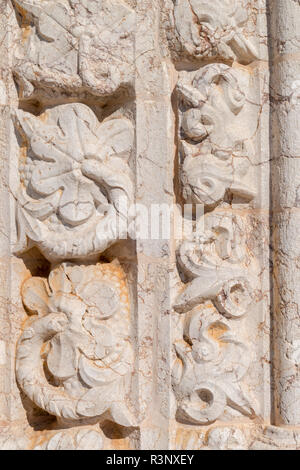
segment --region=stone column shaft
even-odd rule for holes
[[[300,352],[300,207],[300,48],[300,3],[292,0],[277,0],[269,2],[271,23],[270,28],[271,54],[271,128],[271,173],[273,217],[273,295],[274,307],[273,311],[274,321],[273,337],[274,355],[273,366],[274,388],[274,408],[273,425],[300,425],[300,376],[299,372]]]

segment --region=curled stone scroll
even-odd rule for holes
[[[174,307],[178,312],[185,312],[208,300],[213,301],[219,312],[229,319],[239,318],[247,314],[254,299],[254,291],[256,284],[254,273],[256,266],[255,261],[247,252],[245,243],[246,229],[244,218],[226,214],[211,213],[206,216],[204,221],[206,229],[203,233],[198,233],[193,240],[187,240],[180,246],[178,259],[180,267],[190,281],[176,300]]]
[[[226,406],[231,407],[248,416],[253,416],[254,412],[248,399],[243,392],[239,382],[247,372],[250,362],[250,356],[247,347],[232,334],[228,322],[218,316],[213,308],[208,306],[200,309],[192,311],[187,320],[185,335],[186,342],[179,342],[175,344],[178,360],[173,371],[173,385],[178,405],[177,414],[179,419],[194,424],[209,424],[220,418],[224,412]]]

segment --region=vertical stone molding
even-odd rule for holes
[[[137,4],[136,59],[136,76],[135,80],[136,94],[136,193],[137,213],[139,205],[148,208],[148,216],[156,223],[147,228],[148,239],[139,238],[136,245],[137,255],[137,302],[140,382],[140,405],[144,420],[141,427],[141,449],[168,449],[171,444],[170,439],[172,423],[170,419],[171,397],[171,319],[172,297],[172,273],[175,269],[175,253],[172,233],[167,225],[167,234],[162,231],[161,214],[167,213],[174,202],[173,180],[174,168],[174,143],[175,125],[171,97],[175,82],[174,73],[170,63],[166,60],[160,31],[163,3],[159,0],[146,0]],[[147,224],[143,218],[139,224]]]
[[[264,153],[261,148],[261,138],[267,139],[268,114],[263,102],[263,88],[268,81],[264,63],[267,57],[267,50],[263,40],[266,30],[265,10],[257,11],[253,2],[225,1],[212,4],[203,0],[169,2],[169,28],[167,33],[171,58],[178,73],[175,95],[178,121],[178,172],[175,187],[178,202],[183,205],[182,218],[194,226],[194,230],[177,243],[178,294],[174,302],[174,347],[175,351],[172,385],[176,403],[176,434],[173,445],[182,449],[187,438],[191,443],[196,432],[198,442],[212,436],[208,441],[211,448],[244,447],[242,435],[237,437],[235,444],[229,444],[232,436],[229,429],[211,428],[231,421],[232,426],[243,423],[249,429],[262,418],[268,420],[270,415],[270,404],[268,400],[269,378],[264,363],[270,353],[265,342],[268,337],[268,300],[269,278],[264,273],[268,268],[268,201],[262,191],[263,184],[268,184],[268,175],[263,163]],[[185,204],[202,206],[203,212],[185,212]],[[263,248],[259,246],[258,237],[263,241]],[[262,257],[259,248],[267,251]]]
[[[300,216],[299,194],[300,188],[300,80],[300,3],[290,0],[269,1],[270,19],[271,72],[270,88],[272,117],[271,123],[272,211],[272,230],[273,272],[274,276],[273,315],[274,326],[273,339],[274,356],[273,360],[274,382],[274,425],[300,426],[300,377],[299,372],[300,350],[300,319],[299,315],[300,297],[299,289],[300,275],[300,250],[299,246]]]
[[[10,124],[10,95],[9,90],[11,83],[11,79],[9,75],[10,63],[9,45],[10,41],[7,24],[10,12],[5,2],[1,2],[0,7],[0,26],[1,34],[0,45],[0,50],[2,58],[0,65],[0,125],[1,179],[1,200],[0,219],[1,227],[0,236],[1,240],[0,244],[1,248],[0,265],[1,289],[0,321],[1,325],[0,342],[0,412],[1,420],[8,424],[10,418],[11,390],[11,377],[13,373],[12,366],[12,351],[9,346],[11,329],[10,325],[9,316],[11,310],[10,301],[10,269],[11,265],[10,252],[10,231],[9,202],[8,181],[7,176],[9,172],[9,146]]]

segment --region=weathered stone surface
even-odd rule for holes
[[[21,36],[15,49],[13,70],[20,85],[20,93],[25,99],[36,94],[37,89],[46,89],[47,93],[55,90],[76,95],[85,92],[97,96],[104,96],[113,94],[120,90],[133,86],[134,72],[134,42],[135,12],[125,2],[117,0],[92,0],[87,1],[73,0],[46,1],[34,0],[15,0],[16,11],[20,14]]]
[[[0,1],[0,449],[37,450],[103,450],[126,449],[227,450],[300,449],[299,216],[299,188],[300,4],[292,0],[23,0]]]
[[[36,245],[48,260],[88,257],[104,251],[115,241],[116,235],[111,222],[121,210],[120,199],[124,199],[128,206],[133,202],[133,178],[128,163],[133,144],[133,127],[129,120],[118,118],[99,123],[89,107],[77,103],[58,106],[50,109],[37,118],[20,110],[16,114],[16,121],[24,138],[29,144],[26,152],[20,163],[20,186],[16,195],[17,202],[16,221],[18,228],[17,252],[23,251],[29,246]],[[119,234],[121,239],[126,233],[122,229]]]
[[[64,263],[52,270],[47,281],[43,278],[33,277],[25,281],[22,290],[22,298],[24,305],[32,317],[26,324],[17,346],[16,355],[16,375],[19,385],[30,399],[43,410],[64,420],[76,420],[86,418],[94,418],[108,412],[112,420],[124,426],[133,426],[135,421],[126,404],[126,382],[132,370],[133,362],[133,351],[129,340],[130,318],[128,292],[122,269],[111,264],[99,264],[86,266]]]
[[[174,35],[180,44],[183,53],[195,59],[202,60],[207,57],[237,60],[243,63],[248,63],[257,57],[255,47],[245,33],[244,28],[248,19],[248,10],[249,2],[234,0],[218,0],[212,4],[207,0],[175,0],[173,13],[174,21]]]

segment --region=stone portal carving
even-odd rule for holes
[[[300,448],[300,288],[300,137],[300,54],[300,2],[289,0],[0,0],[0,450],[11,449],[175,450]]]
[[[16,251],[21,252],[33,245],[37,245],[47,259],[53,260],[86,257],[103,251],[118,239],[127,236],[127,210],[133,199],[133,187],[131,171],[128,164],[133,142],[133,127],[129,120],[122,118],[110,119],[100,124],[92,111],[86,105],[76,103],[59,106],[49,109],[38,118],[22,110],[17,111],[16,122],[27,144],[20,158],[20,188],[17,196],[17,222],[19,238]]]
[[[16,365],[17,380],[23,390],[36,405],[51,414],[66,420],[76,420],[100,417],[105,413],[114,421],[124,426],[132,426],[136,423],[127,403],[127,395],[133,363],[133,353],[130,341],[130,308],[125,276],[121,268],[115,264],[80,265],[64,263],[52,269],[48,279],[32,277],[23,284],[22,299],[30,315],[17,346]]]

